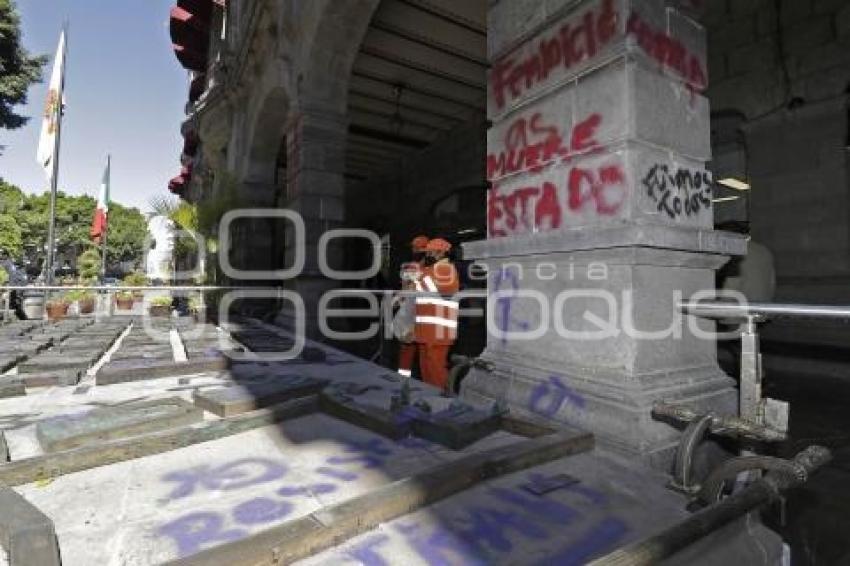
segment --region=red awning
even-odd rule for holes
[[[168,186],[169,191],[175,194],[181,194],[186,188],[192,177],[192,173],[193,167],[191,161],[182,167],[180,174],[169,181]]]
[[[206,70],[207,64],[207,58],[206,54],[185,45],[173,44],[173,49],[178,60],[184,68],[198,72]]]
[[[181,8],[204,19],[209,20],[212,13],[213,5],[219,3],[212,0],[177,0],[176,5]]]
[[[205,17],[196,13],[191,12],[178,6],[173,6],[170,11],[170,30],[172,35],[181,28],[189,28],[201,33],[208,34],[210,21],[208,15]]]
[[[180,0],[177,5],[171,8],[169,28],[175,55],[185,68],[196,71],[205,71],[207,63],[207,57],[212,0]]]
[[[186,179],[181,176],[176,176],[169,181],[168,186],[169,191],[173,194],[178,194],[182,193],[185,189],[186,185]]]

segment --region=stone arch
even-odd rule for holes
[[[354,62],[380,0],[327,0],[323,1],[315,0],[311,3],[314,10],[313,27],[306,34],[299,83],[299,98],[302,104],[311,105],[318,105],[344,114],[347,109],[347,96],[349,79]]]
[[[246,156],[243,174],[244,182],[249,183],[275,185],[275,167],[281,144],[285,138],[290,114],[290,100],[284,88],[277,86],[266,92],[259,103],[256,110],[249,123],[250,127],[246,149]]]

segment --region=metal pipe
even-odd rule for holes
[[[786,435],[782,432],[778,431],[766,426],[748,422],[736,417],[727,417],[712,415],[710,429],[713,434],[730,437],[742,436],[763,441],[780,442],[786,440]],[[665,417],[688,423],[703,415],[685,407],[677,406],[662,402],[656,402],[653,406],[652,412],[657,416]]]
[[[660,563],[690,545],[746,514],[778,499],[782,490],[799,485],[800,480],[785,474],[770,473],[763,478],[758,479],[745,488],[718,503],[706,508],[658,534],[619,549],[590,563],[591,566],[648,566]],[[793,461],[806,471],[806,480],[810,474],[829,461],[831,457],[829,450],[818,446],[811,446],[798,454]]]
[[[697,495],[697,499],[706,504],[716,503],[720,499],[725,483],[736,478],[741,473],[756,470],[787,474],[792,476],[802,483],[806,478],[806,472],[795,462],[775,457],[754,455],[756,456],[743,456],[730,459],[725,461],[711,472]]]
[[[683,302],[679,304],[679,309],[696,316],[718,319],[729,318],[736,318],[745,319],[752,316],[767,318],[822,318],[842,320],[850,320],[850,307],[842,307],[823,305],[786,304],[758,303],[741,304],[718,301],[714,302]]]

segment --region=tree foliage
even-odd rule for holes
[[[0,179],[0,248],[6,249],[17,261],[24,255],[34,265],[43,262],[48,230],[50,192],[28,196],[18,188]],[[89,248],[92,244],[89,234],[97,200],[87,195],[76,196],[68,195],[60,191],[57,195],[55,232],[58,254],[69,254]],[[107,256],[109,263],[132,261],[141,262],[145,243],[148,235],[146,218],[138,209],[125,207],[113,201],[108,208]]]
[[[0,128],[13,129],[21,127],[27,122],[28,118],[15,113],[14,106],[26,103],[28,89],[30,85],[41,80],[43,67],[47,60],[45,56],[32,56],[21,46],[20,18],[13,0],[0,0]]]
[[[14,216],[4,213],[0,215],[0,250],[2,250],[15,260],[19,260],[22,256],[23,249],[21,229]]]

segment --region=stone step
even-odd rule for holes
[[[190,425],[203,420],[203,412],[182,399],[175,397],[122,405],[117,407],[98,408],[80,415],[56,417],[44,420],[36,425],[36,435],[42,447],[48,452],[73,449],[82,446]]]
[[[14,376],[19,380],[28,388],[37,387],[72,386],[77,384],[84,370],[82,369],[62,369],[57,370],[27,373],[22,373]]]
[[[7,376],[0,378],[0,399],[14,397],[22,396],[26,395],[25,385],[13,376]]]
[[[191,360],[182,362],[151,360],[129,360],[110,362],[104,365],[96,375],[96,385],[103,385],[139,381],[169,377],[174,377],[209,371],[223,370],[228,368],[230,361],[224,357]]]
[[[294,376],[274,376],[253,380],[241,380],[238,384],[228,387],[195,391],[193,401],[196,406],[201,408],[221,417],[231,416],[266,407],[294,399],[304,397],[318,393],[327,385],[328,381],[308,377]]]

